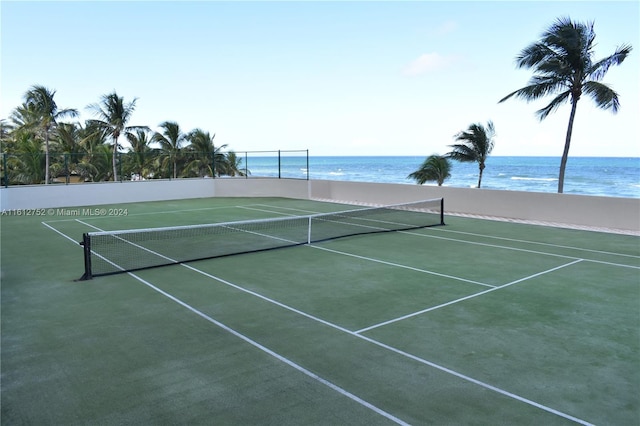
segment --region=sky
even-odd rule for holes
[[[492,155],[561,156],[570,110],[568,103],[541,122],[534,114],[552,98],[529,103],[515,98],[499,104],[499,99],[526,85],[533,72],[515,68],[515,55],[534,41],[558,18],[568,16],[577,21],[594,21],[596,34],[595,59],[606,57],[622,44],[632,44],[634,51],[621,65],[610,68],[603,81],[620,94],[621,108],[618,114],[596,109],[592,100],[584,96],[578,104],[570,156],[640,156],[640,139],[636,130],[640,109],[640,2],[636,1],[374,1],[257,1],[192,1],[98,1],[0,1],[0,118],[6,118],[23,102],[25,92],[36,83],[55,91],[57,107],[78,109],[81,122],[94,117],[87,106],[114,91],[127,102],[137,99],[130,125],[145,125],[157,131],[163,121],[176,121],[185,133],[197,127],[216,135],[214,142],[236,151],[309,150],[310,155],[400,155],[423,156],[448,152],[456,134],[472,124],[493,121],[497,133]]]

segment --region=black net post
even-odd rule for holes
[[[444,216],[444,198],[441,198],[440,203],[440,225],[445,225]]]
[[[91,262],[91,246],[89,234],[85,233],[83,235],[83,241],[79,244],[83,246],[85,271],[83,275],[79,280],[88,280],[92,279]]]

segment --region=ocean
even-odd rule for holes
[[[308,165],[306,157],[294,156],[290,157],[282,156],[279,168],[277,158],[269,157],[247,157],[244,163],[252,176],[280,176],[284,178],[307,178],[327,180],[412,184],[416,182],[406,178],[409,174],[418,169],[426,157],[412,156],[309,156]],[[601,196],[640,198],[640,158],[602,157],[569,157],[565,174],[564,193]],[[560,157],[548,157],[490,156],[486,163],[481,188],[489,189],[540,192],[557,192]],[[458,187],[476,187],[478,178],[478,163],[463,163],[452,161],[451,177],[444,182],[443,186]]]

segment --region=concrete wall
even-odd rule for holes
[[[445,197],[445,212],[500,217],[519,220],[530,220],[640,232],[640,199],[586,196],[563,194],[410,185],[406,184],[386,184],[317,180],[297,180],[258,178],[225,178],[221,179],[186,179],[166,181],[154,181],[38,186],[18,186],[0,189],[0,209],[18,209],[104,205],[134,202],[211,197],[249,197],[272,196],[306,199],[310,198],[369,204],[390,204],[425,199]]]
[[[214,190],[215,196],[222,197],[249,197],[272,196],[305,199],[311,198],[311,191],[312,181],[295,179],[245,178],[220,178],[215,180],[214,185]]]
[[[214,193],[213,179],[183,179],[179,180],[157,180],[129,182],[112,182],[64,185],[11,186],[0,190],[0,206],[2,210],[13,209],[28,209],[102,205],[135,202],[156,201],[174,199],[213,197]]]
[[[390,204],[423,199],[438,198],[445,198],[445,212],[501,217],[510,219],[529,220],[635,231],[640,231],[640,199],[630,198],[584,196],[568,194],[546,193],[446,187],[354,182],[322,181],[314,181],[312,188],[312,197],[319,198],[378,204]]]

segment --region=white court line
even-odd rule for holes
[[[316,249],[364,260],[372,262],[405,269],[437,276],[454,280],[473,284],[487,287],[496,288],[496,286],[476,281],[440,273],[418,268],[377,259],[346,252],[331,249],[321,246],[311,244],[306,246]]]
[[[110,216],[109,218],[121,217],[120,218],[135,216],[141,216],[165,214],[169,214],[178,213],[199,211],[210,210],[216,210],[240,208],[244,208],[246,206],[219,206],[217,207],[207,207],[191,209],[174,210],[168,211],[163,211],[140,213],[133,213],[125,215],[119,216]],[[56,219],[47,221],[42,223],[46,223],[69,222],[76,221],[79,217],[74,217],[66,219]],[[104,219],[106,216],[89,216],[81,218],[85,220]],[[70,210],[83,209],[92,210],[94,207],[71,207],[69,208],[62,208],[60,209]],[[261,205],[259,204],[251,204],[254,205]]]
[[[574,256],[570,256],[532,250],[492,244],[475,242],[431,235],[409,231],[396,231],[400,233],[429,238],[439,239],[466,244],[471,244],[516,251],[528,252],[529,253],[571,259],[581,259],[585,261],[613,266],[616,266],[635,269],[640,269],[640,266],[636,266],[590,259],[586,259]],[[442,232],[455,233],[474,236],[528,244],[537,245],[580,251],[616,256],[635,258],[640,258],[639,256],[589,249],[572,246],[566,246],[527,240],[513,239],[482,234],[472,233],[434,227],[428,228],[430,232]],[[259,211],[287,216],[295,216],[295,214],[285,213],[271,210],[259,209],[254,209]],[[272,206],[257,204],[256,205],[275,208]],[[289,209],[306,212],[306,210],[296,209]]]
[[[512,393],[440,365],[408,353],[370,338],[344,328],[306,313],[257,293],[249,290],[207,273],[191,266],[181,263],[180,265],[229,286],[295,313],[296,313],[330,327],[383,348],[400,355],[454,376],[487,389],[545,411],[586,426],[594,426],[591,423],[568,414]],[[511,285],[521,282],[532,277],[527,277],[508,283]],[[179,300],[159,289],[156,290],[160,292],[173,300],[177,301]],[[145,282],[134,274],[129,272],[128,275]],[[195,309],[193,310],[200,315],[205,315]],[[92,225],[84,223],[87,226],[100,229]],[[495,289],[490,289],[485,292],[492,291]],[[555,269],[570,265],[568,264]],[[67,237],[69,240],[73,241],[71,238]],[[548,273],[546,271],[539,274]],[[181,304],[187,305],[180,301]]]
[[[344,389],[310,371],[298,364],[279,354],[224,324],[212,318],[172,295],[160,289],[138,276],[129,272],[129,275],[152,289],[184,307],[204,319],[244,341],[311,378],[323,384],[342,395],[354,401],[399,425],[409,425],[409,424]]]
[[[372,258],[350,253],[340,251],[312,244],[307,244],[307,246],[312,248],[326,251],[342,255],[391,266],[428,274],[450,279],[493,288],[497,286],[484,283],[439,273],[409,266],[395,263]],[[265,210],[259,209],[254,209],[259,211],[279,214],[287,216],[296,216],[296,215]],[[412,234],[412,233],[405,231],[399,231],[397,232]],[[414,234],[418,236],[423,234]]]
[[[377,324],[355,331],[356,334],[362,333],[376,328],[390,324],[435,310],[444,307],[451,305],[470,299],[498,290],[502,289],[515,284],[555,271],[575,264],[583,261],[581,258],[572,262],[547,270],[522,278],[500,286],[467,296],[448,302],[406,315]]]
[[[237,207],[245,209],[264,212],[277,214],[289,216],[298,216],[300,212],[307,214],[324,214],[321,212],[296,208],[289,208],[277,206],[273,206],[264,204],[252,204],[245,206],[237,206]],[[288,210],[298,212],[297,214],[292,213],[288,213],[277,211],[263,209],[259,209],[251,206],[258,206],[265,207],[269,209],[273,209],[275,208],[284,210]],[[350,208],[354,206],[349,205]],[[329,213],[334,213],[332,212],[326,212]]]
[[[43,225],[62,236],[63,237],[71,241],[77,245],[79,246],[79,242],[70,237],[58,230],[49,225],[48,222],[41,222]]]
[[[132,272],[125,272],[131,277],[142,283],[152,289],[189,310],[204,319],[235,336],[273,357],[337,392],[399,425],[410,425],[400,419],[355,395],[341,387],[325,379],[296,363],[235,330],[221,322],[216,320],[174,296],[160,289]],[[72,238],[53,228],[45,222],[41,223],[71,241],[75,243]],[[97,229],[99,228],[81,221],[81,219],[76,221],[90,227]],[[117,268],[123,270],[120,266],[104,258],[102,258]],[[198,272],[202,272],[185,264],[179,264]],[[205,274],[211,278],[215,277]],[[166,256],[159,256],[166,258]]]
[[[399,231],[399,232],[420,237],[436,239],[449,241],[456,242],[464,244],[475,245],[486,247],[529,253],[542,255],[554,257],[558,257],[568,259],[577,259],[577,256],[570,256],[544,252],[533,250],[519,248],[479,242],[471,241],[460,240],[458,239],[426,234],[407,231]]]
[[[516,251],[568,259],[579,259],[588,262],[603,264],[612,266],[636,269],[640,269],[640,266],[636,266],[590,259],[573,256],[563,255],[532,250],[492,244],[468,241],[420,233],[409,231],[397,231],[401,233],[421,237],[438,239],[466,244],[477,245],[494,248],[498,248],[507,250]],[[601,254],[615,254],[613,253],[601,252]],[[582,250],[584,249],[574,248],[576,250]],[[538,244],[534,242],[530,242],[533,244]],[[520,241],[525,243],[528,241]],[[624,257],[628,255],[620,255]],[[480,236],[482,235],[474,234]]]
[[[448,229],[437,229],[437,231],[442,232],[461,234],[501,240],[515,242],[538,245],[543,245],[543,246],[589,252],[616,256],[636,258],[640,258],[640,256],[606,251],[583,248],[572,246],[568,246],[548,243],[526,240],[508,238],[474,233],[459,231],[452,230]]]

